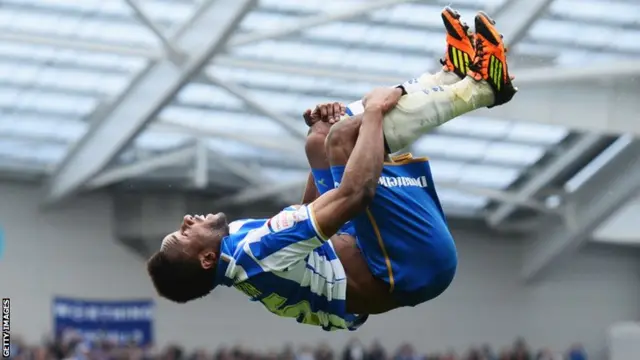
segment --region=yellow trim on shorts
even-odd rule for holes
[[[320,238],[320,240],[325,241],[329,240],[329,237],[326,236],[316,220],[315,213],[312,207],[312,203],[308,205],[306,205],[309,216],[310,220],[311,220],[313,229]]]
[[[392,157],[390,162],[384,162],[384,165],[403,165],[411,163],[428,162],[430,158],[426,157],[422,157],[414,158],[412,154],[410,153],[405,153],[403,154],[397,155]]]
[[[366,213],[371,224],[379,245],[383,254],[388,272],[390,288],[389,287],[389,292],[393,292],[395,284],[391,262],[389,257],[377,223],[369,209],[367,207]]]

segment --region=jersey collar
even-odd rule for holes
[[[231,279],[226,276],[226,272],[230,264],[232,257],[228,254],[232,254],[228,241],[231,238],[228,236],[222,239],[221,245],[220,254],[217,266],[216,273],[214,281],[214,288],[221,284],[227,286],[233,286],[233,279]]]

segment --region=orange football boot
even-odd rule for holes
[[[504,104],[510,101],[518,90],[513,86],[511,77],[509,74],[506,56],[507,50],[504,44],[502,35],[497,31],[494,20],[481,11],[475,18],[475,45],[476,55],[470,67],[468,75],[478,81],[484,80],[490,85],[494,92],[495,97],[495,101],[492,107]]]
[[[465,77],[470,69],[471,64],[476,55],[474,40],[474,35],[467,24],[461,21],[461,17],[459,13],[449,7],[445,7],[441,14],[447,33],[446,39],[447,47],[445,55],[440,61],[445,71],[453,72],[461,78]]]

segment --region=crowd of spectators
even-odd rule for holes
[[[280,350],[260,351],[250,350],[242,347],[222,348],[213,351],[199,350],[189,353],[179,346],[173,345],[160,350],[150,347],[143,347],[132,344],[121,346],[105,341],[96,342],[89,344],[77,338],[66,338],[68,339],[47,341],[40,345],[30,346],[16,339],[12,345],[12,358],[18,360],[55,360],[59,359],[80,360],[587,360],[586,354],[580,345],[575,345],[563,352],[554,352],[545,349],[533,351],[522,339],[515,341],[513,345],[498,352],[494,351],[491,346],[472,347],[462,354],[452,350],[441,353],[422,354],[417,352],[411,344],[403,344],[393,351],[386,350],[378,341],[366,346],[357,340],[350,341],[345,348],[337,352],[326,344],[299,347],[287,346]]]

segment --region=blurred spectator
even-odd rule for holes
[[[412,345],[408,344],[402,344],[398,349],[395,356],[394,355],[394,360],[419,360],[415,351]]]
[[[358,339],[354,338],[349,341],[344,350],[342,356],[342,360],[364,360],[365,354],[364,346],[362,344]]]
[[[526,343],[523,338],[519,338],[515,341],[511,357],[511,360],[533,360],[530,352]]]
[[[466,360],[484,360],[482,355],[479,349],[472,347],[469,351],[466,357]]]
[[[509,349],[503,349],[500,353],[499,360],[511,360],[512,356],[511,350]]]
[[[313,348],[308,346],[305,346],[301,347],[297,354],[296,359],[297,360],[314,360],[314,356],[315,356]]]
[[[490,345],[486,344],[484,345],[483,346],[481,352],[482,355],[484,360],[498,360]]]
[[[183,347],[177,344],[168,346],[159,351],[152,347],[140,347],[131,342],[119,345],[104,337],[89,342],[82,339],[75,332],[66,332],[53,339],[46,339],[39,345],[34,346],[23,342],[19,337],[15,336],[11,345],[13,360],[60,360],[64,359],[75,360],[589,360],[582,345],[576,344],[563,354],[544,349],[532,353],[526,342],[522,338],[515,341],[512,347],[503,349],[498,357],[489,345],[478,347],[471,347],[460,357],[452,350],[447,350],[444,354],[432,353],[419,355],[411,344],[405,343],[398,347],[391,357],[387,356],[388,352],[377,340],[365,347],[358,339],[350,340],[343,350],[339,359],[330,344],[325,343],[299,346],[297,353],[290,344],[284,348],[265,350],[256,352],[240,346],[236,346],[232,348],[220,347],[216,349],[200,349],[187,353]]]
[[[554,354],[548,349],[541,349],[537,354],[535,358],[535,360],[555,360]]]
[[[440,356],[435,360],[458,360],[458,357],[454,350],[448,350],[446,354],[440,357]]]
[[[286,345],[282,352],[280,354],[280,359],[283,360],[295,360],[295,354],[291,345]]]
[[[386,351],[380,342],[376,340],[374,340],[371,345],[366,355],[366,360],[387,360],[387,356]]]
[[[318,346],[315,353],[315,360],[334,360],[334,353],[333,351],[328,344],[324,343]]]
[[[587,356],[585,351],[582,345],[580,344],[574,344],[569,351],[567,356],[568,360],[587,360]]]

